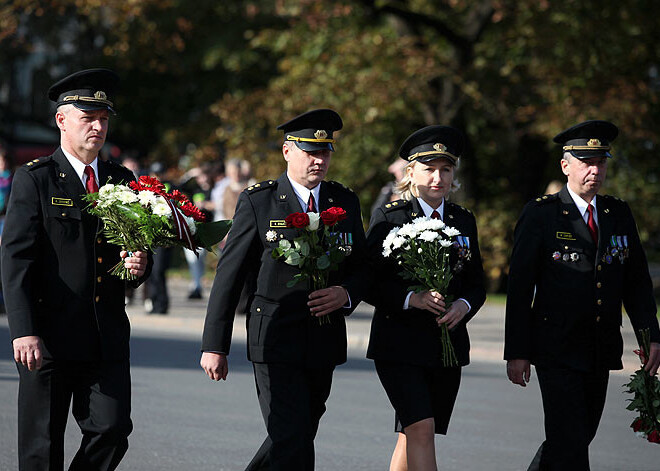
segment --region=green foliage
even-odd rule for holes
[[[185,151],[195,161],[226,155],[251,160],[257,178],[271,178],[285,170],[277,124],[316,106],[338,109],[344,120],[329,176],[357,190],[364,208],[369,208],[390,176],[386,170],[407,134],[427,124],[451,124],[464,130],[469,141],[458,174],[464,187],[455,200],[473,209],[479,221],[482,252],[491,290],[504,289],[513,225],[525,202],[543,192],[550,179],[565,179],[559,170],[560,151],[550,140],[560,130],[585,119],[610,119],[620,127],[606,189],[630,202],[650,259],[660,261],[660,167],[657,148],[660,111],[660,27],[660,3],[652,0],[519,1],[477,0],[278,0],[199,1],[192,3],[179,0],[64,0],[56,2],[16,0],[0,5],[0,87],[10,99],[8,116],[25,114],[27,100],[6,77],[30,56],[38,65],[32,76],[36,93],[66,73],[83,67],[106,66],[116,69],[123,79],[117,103],[119,116],[109,134],[112,141],[154,159],[175,163]],[[50,123],[52,112],[43,105],[34,108],[33,116]]]

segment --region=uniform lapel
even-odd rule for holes
[[[330,208],[335,205],[335,200],[331,190],[332,190],[331,185],[324,181],[320,182],[319,200],[317,209],[319,213]]]
[[[455,222],[456,212],[456,207],[445,199],[444,204],[444,209],[442,217],[443,222],[447,225],[451,227],[455,227],[456,221]]]
[[[107,183],[110,176],[110,165],[106,162],[98,158],[98,172],[99,188]],[[112,182],[117,184],[121,182]],[[123,183],[128,183],[127,181]]]
[[[597,259],[600,259],[600,254],[606,250],[609,239],[613,232],[614,228],[614,220],[611,211],[607,204],[607,200],[597,195],[597,204],[596,202],[598,218],[598,252]]]
[[[423,217],[424,215],[418,200],[416,199],[418,198],[412,198],[410,206],[407,210],[406,212],[410,219],[410,221],[419,217]]]
[[[53,160],[57,163],[58,167],[56,170],[56,180],[58,184],[73,201],[75,206],[82,210],[87,204],[81,197],[86,194],[86,190],[77,174],[59,147],[53,155]]]
[[[295,212],[301,212],[302,210],[297,197],[289,180],[285,172],[277,179],[278,185],[277,197],[278,199],[278,206],[285,217]]]

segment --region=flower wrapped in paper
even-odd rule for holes
[[[90,203],[86,209],[89,213],[100,218],[103,223],[102,232],[110,243],[120,246],[129,253],[151,250],[156,247],[182,246],[196,252],[201,247],[209,250],[223,239],[231,227],[231,221],[204,222],[204,214],[184,195],[177,190],[168,193],[163,183],[154,177],[142,176],[139,180],[124,184],[107,184],[102,186],[97,193],[91,193],[84,197]],[[130,280],[136,278],[125,268],[123,259],[111,269],[110,273],[126,280]]]

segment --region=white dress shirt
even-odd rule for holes
[[[315,204],[316,208],[316,212],[320,213],[318,205],[319,205],[320,184],[315,187],[311,190],[293,180],[287,175],[287,177],[289,180],[301,206],[303,212],[307,212],[309,197],[310,193],[314,195]]]
[[[590,204],[587,202],[581,197],[571,190],[570,186],[567,184],[567,188],[570,195],[578,209],[583,219],[587,224],[588,220],[588,208],[589,204],[593,205],[594,211],[594,219],[597,226],[598,224],[598,219],[596,203],[597,198],[594,196]]]
[[[62,147],[62,151],[69,162],[75,171],[82,183],[86,189],[86,183],[87,177],[84,172],[86,165],[81,161],[68,152]],[[98,155],[92,163],[88,164],[93,168],[96,182],[99,187],[98,164]]]

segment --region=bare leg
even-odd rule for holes
[[[398,433],[398,439],[392,457],[390,465],[390,471],[408,471],[406,451],[406,435],[402,433]]]
[[[437,471],[435,455],[435,445],[434,441],[435,435],[434,419],[428,418],[417,422],[405,428],[404,431],[406,435],[406,451],[409,471]]]

